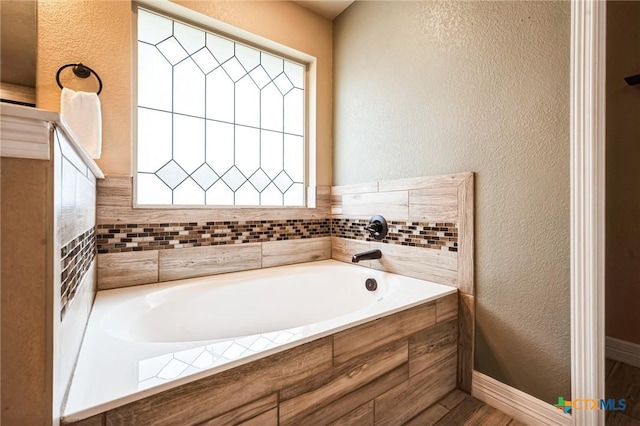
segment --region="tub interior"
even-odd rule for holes
[[[310,271],[293,271],[283,277],[270,277],[269,272],[262,274],[252,271],[233,278],[182,283],[178,282],[169,288],[148,291],[115,305],[102,319],[102,327],[114,337],[125,340],[141,342],[184,342],[234,338],[257,334],[263,334],[321,322],[363,309],[381,300],[397,288],[397,279],[393,276],[368,271],[363,268],[335,268],[317,275]],[[368,291],[365,286],[366,279],[376,277],[379,281],[376,291]],[[100,298],[110,296],[101,293]],[[345,282],[346,273],[350,282]],[[236,303],[239,297],[243,303]]]

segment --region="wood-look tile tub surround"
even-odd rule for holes
[[[383,247],[387,253],[381,261],[362,263],[377,268],[459,287],[466,293],[473,294],[473,278],[467,271],[472,269],[472,248],[463,245],[470,238],[461,234],[463,227],[468,234],[472,226],[459,226],[458,206],[467,194],[458,188],[467,188],[465,177],[472,174],[463,174],[334,187],[317,187],[315,209],[288,208],[258,209],[250,208],[206,209],[132,209],[132,181],[130,177],[110,177],[99,183],[97,199],[98,289],[105,289],[158,282],[168,276],[183,278],[330,258],[348,261],[363,246],[353,241],[369,241],[369,247]],[[370,241],[363,229],[373,211],[383,213],[390,222],[390,235],[382,242]],[[217,270],[229,253],[243,253],[236,261]],[[164,254],[143,252],[180,248],[180,253]],[[242,248],[210,248],[221,245],[242,245]],[[262,249],[271,256],[263,266]],[[469,259],[458,266],[458,257]],[[308,244],[293,241],[306,238]],[[271,255],[274,250],[281,251],[278,256]],[[184,250],[197,248],[203,251]]]
[[[457,316],[457,296],[454,294],[311,342],[270,356],[136,401],[72,424],[79,426],[100,425],[255,425],[307,425],[352,424],[397,425],[412,419],[447,394],[456,387],[456,359],[458,335]]]
[[[447,233],[455,234],[454,245],[442,245],[437,247],[401,246],[396,257],[400,257],[414,248],[432,248],[441,253],[431,253],[430,261],[425,265],[420,265],[425,272],[432,267],[448,269],[450,273],[444,273],[450,280],[441,283],[457,286],[462,293],[474,295],[473,270],[473,173],[461,173],[457,174],[376,182],[353,185],[335,186],[331,188],[331,220],[367,220],[375,214],[381,214],[389,222],[415,223],[417,225],[439,225],[447,229]],[[338,242],[340,250],[353,241]],[[376,245],[385,244],[369,240],[369,245],[372,249]],[[393,259],[389,259],[388,267],[393,268]],[[456,248],[456,253],[446,253],[451,248]],[[332,234],[334,241],[340,236]],[[334,250],[339,258],[344,258]],[[359,247],[366,247],[360,243]]]
[[[132,177],[108,177],[98,183],[97,203],[98,289],[107,289],[237,271],[327,259],[331,259],[330,220],[330,187],[316,187],[315,208],[183,208],[173,209],[133,208]]]
[[[240,367],[204,380],[223,386],[237,374],[249,383],[245,376],[256,374],[270,383],[270,391],[251,400],[230,398],[220,410],[200,422],[207,424],[285,424],[290,417],[292,424],[301,419],[319,423],[351,424],[358,421],[371,424],[397,424],[397,420],[379,413],[420,397],[434,393],[432,382],[442,383],[457,377],[457,387],[470,393],[473,363],[474,322],[473,226],[473,173],[396,180],[317,189],[317,207],[313,209],[268,209],[268,218],[262,209],[225,209],[217,210],[193,209],[131,209],[131,178],[109,178],[98,185],[97,224],[128,226],[134,224],[183,224],[234,221],[283,221],[295,219],[323,221],[330,217],[332,228],[330,236],[274,241],[252,242],[182,248],[175,250],[149,250],[98,254],[98,288],[105,289],[195,276],[234,271],[331,258],[349,263],[354,253],[375,248],[382,249],[383,259],[359,262],[364,266],[429,280],[457,287],[459,295],[450,297],[448,304],[458,315],[454,323],[457,348],[452,360],[440,360],[437,369],[428,368],[415,376],[409,373],[410,367],[395,367],[356,391],[334,394],[329,384],[351,383],[350,376],[365,368],[354,362],[341,371],[338,352],[338,363],[333,358],[320,378],[300,380],[317,390],[287,391],[288,385],[275,389],[275,376],[263,377],[259,370],[280,354]],[[339,225],[354,225],[357,229],[374,214],[382,214],[398,229],[414,231],[408,227],[433,227],[432,231],[450,234],[444,243],[433,244],[432,234],[406,236],[398,230],[398,235],[410,240],[369,241],[365,234],[340,236]],[[161,394],[167,399],[154,399],[147,405],[141,401],[127,405],[130,416],[152,414],[154,404],[168,404],[180,415],[193,414],[202,408],[197,401],[180,408],[169,402],[173,397],[183,401],[191,395],[198,397],[206,386],[198,381]],[[309,392],[321,398],[337,398],[326,403],[312,404],[319,409],[299,417],[287,414],[286,402]],[[119,409],[95,418],[96,424],[121,424],[118,419],[130,420]],[[253,385],[243,388],[252,398],[262,391],[253,389]],[[450,376],[439,376],[438,369],[449,370],[451,361],[454,366]],[[394,357],[394,346],[390,343],[388,356],[371,352],[371,356]],[[410,341],[407,345],[407,365],[412,353]],[[313,342],[290,351],[300,351],[318,342]],[[344,417],[327,420],[335,412]],[[218,404],[204,396],[209,405]],[[330,336],[331,345],[335,344],[335,336]],[[93,418],[80,423],[90,425]],[[410,238],[425,238],[421,242]],[[397,320],[396,314],[387,318]],[[379,394],[388,394],[385,400]]]
[[[458,387],[470,394],[473,365],[473,350],[475,323],[474,278],[474,264],[473,173],[455,174],[365,183],[331,187],[331,221],[363,222],[375,214],[381,214],[391,223],[411,224],[411,228],[400,231],[400,241],[374,241],[362,234],[356,239],[332,232],[332,258],[348,262],[354,253],[379,248],[383,254],[382,259],[360,262],[364,266],[454,286],[459,289],[459,334]],[[421,237],[426,240],[412,240]],[[422,233],[414,234],[422,228]],[[438,241],[441,236],[445,241]]]

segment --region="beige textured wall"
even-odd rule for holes
[[[550,403],[570,394],[569,208],[569,74],[570,10],[569,2],[356,2],[334,21],[334,185],[466,171],[476,172],[476,369]]]
[[[60,112],[60,91],[55,79],[57,70],[64,64],[82,62],[98,72],[104,85],[100,98],[102,108],[103,128],[103,143],[102,158],[97,162],[105,174],[130,175],[131,130],[131,4],[127,1],[39,0],[38,5],[38,25],[37,38],[38,42],[36,84],[36,107]],[[70,78],[74,74],[67,68],[62,77],[69,87],[79,90],[95,91],[98,85],[93,78],[84,80]]]
[[[640,307],[640,215],[640,178],[638,174],[638,160],[640,156],[640,122],[638,118],[640,110],[640,86],[630,87],[623,78],[640,73],[640,56],[637,51],[640,44],[640,2],[609,1],[607,5],[607,51],[606,160],[606,332],[608,336],[635,343],[640,345],[640,322],[638,318]]]
[[[62,64],[82,62],[96,70],[103,80],[104,90],[100,96],[103,116],[103,145],[102,158],[96,161],[106,175],[131,175],[131,5],[130,1],[40,0],[38,6],[37,107],[59,111],[60,90],[55,81],[55,73]],[[316,57],[318,69],[317,86],[317,185],[331,185],[331,159],[332,95],[331,82],[332,60],[332,26],[331,22],[291,2],[252,1],[226,2],[174,1],[178,4]],[[87,84],[86,90],[95,90],[91,82],[76,82],[74,88],[81,89],[82,84]]]

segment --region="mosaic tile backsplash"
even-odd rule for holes
[[[389,230],[388,235],[381,241],[384,243],[395,244],[416,247],[445,250],[457,252],[458,242],[458,230],[455,223],[430,223],[395,221],[390,221],[388,224]],[[377,241],[370,237],[369,234],[365,229],[369,222],[368,220],[358,219],[333,219],[332,224],[332,236],[343,238],[367,241]]]
[[[112,253],[132,251],[174,249],[190,247],[217,245],[251,243],[322,237],[331,236],[331,219],[325,219],[313,220],[291,219],[287,220],[236,221],[194,223],[130,224],[105,224],[97,225],[97,245],[98,253]]]
[[[105,224],[97,225],[96,238],[98,253],[113,253],[134,251],[174,249],[203,246],[262,242],[324,237],[330,236],[367,241],[373,241],[365,230],[369,220],[345,219],[327,219],[313,220],[292,219],[288,220],[236,221],[195,223],[127,224]],[[455,223],[428,223],[391,221],[389,225],[389,233],[383,241],[385,243],[452,251],[457,251],[458,231]]]
[[[85,275],[96,255],[96,248],[95,230],[92,228],[78,236],[61,248],[61,320],[64,315],[67,308],[73,299],[79,289]]]

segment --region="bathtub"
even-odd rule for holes
[[[88,324],[64,411],[64,422],[74,422],[169,389],[291,348],[375,319],[383,317],[456,292],[452,287],[331,260],[233,273],[98,292]],[[374,279],[378,286],[373,292],[364,287],[367,279]]]

